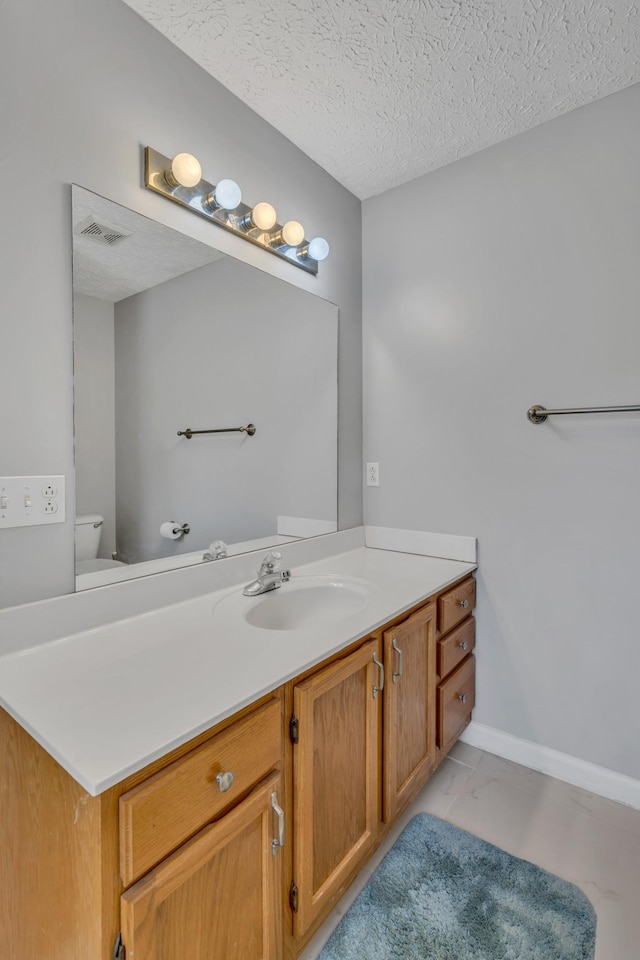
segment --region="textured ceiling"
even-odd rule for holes
[[[75,292],[111,302],[116,302],[221,258],[225,255],[209,246],[74,184],[72,191],[73,229],[73,288]],[[111,246],[81,234],[80,230],[93,221],[113,231],[128,234],[125,238]]]
[[[374,195],[634,83],[640,80],[640,2],[629,0],[125,0],[136,11],[361,199]]]

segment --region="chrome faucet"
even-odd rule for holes
[[[278,588],[290,579],[291,573],[289,569],[281,569],[279,565],[281,558],[281,554],[276,551],[270,551],[263,559],[256,579],[245,586],[243,590],[243,595],[251,597],[265,593]]]
[[[207,552],[203,553],[203,561],[208,561],[225,558],[228,556],[228,548],[226,543],[221,540],[216,540],[211,543]]]

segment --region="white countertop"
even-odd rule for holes
[[[292,569],[292,576],[326,575],[359,578],[370,582],[371,594],[366,608],[331,625],[315,625],[306,629],[268,630],[250,626],[241,617],[230,626],[213,611],[217,603],[229,594],[239,592],[243,585],[224,589],[0,657],[0,703],[92,796],[100,793],[319,662],[475,569],[475,564],[362,547]]]

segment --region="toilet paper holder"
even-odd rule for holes
[[[180,524],[173,521],[162,523],[160,529],[161,536],[171,539],[177,539],[190,532],[190,526],[188,523]]]

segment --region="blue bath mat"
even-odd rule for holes
[[[330,937],[317,960],[592,960],[594,954],[596,919],[592,905],[577,887],[464,831],[431,815],[419,814],[412,819]]]

